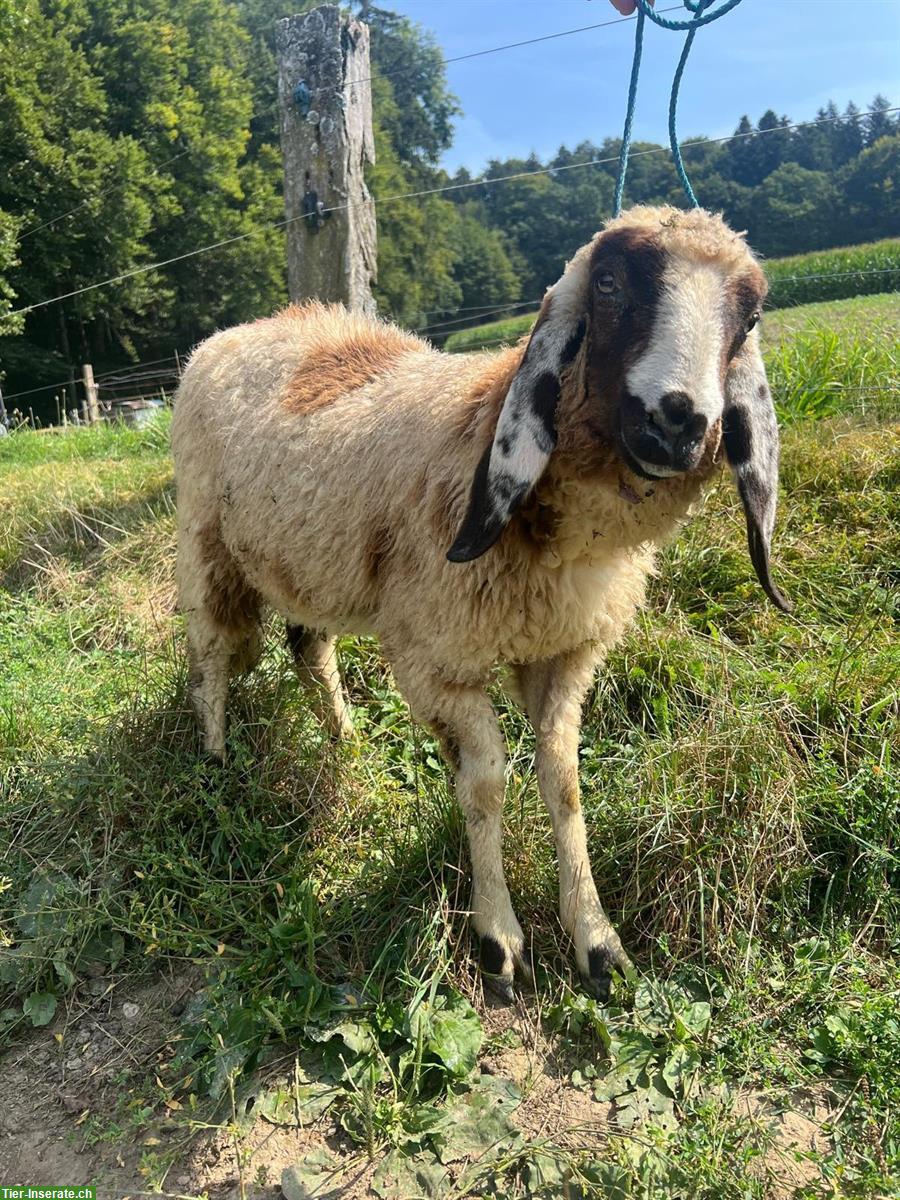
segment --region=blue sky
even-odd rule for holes
[[[817,109],[832,97],[841,108],[851,99],[864,108],[878,91],[900,105],[900,0],[745,0],[737,9],[697,33],[681,92],[679,127],[683,137],[729,135],[745,111],[755,121],[768,106],[796,121],[813,118]],[[451,171],[461,164],[479,171],[490,157],[525,156],[533,150],[545,159],[563,142],[571,146],[587,137],[596,142],[621,132],[635,27],[632,21],[448,65],[448,79],[465,113],[457,122],[455,143],[443,162]],[[392,0],[384,6],[404,13],[432,32],[447,57],[619,17],[608,0]],[[647,24],[634,137],[665,142],[669,90],[684,36]],[[675,0],[656,0],[659,8],[670,8]]]

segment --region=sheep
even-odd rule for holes
[[[602,906],[591,872],[577,777],[581,708],[597,667],[641,606],[658,547],[674,535],[727,457],[744,507],[752,564],[773,603],[788,609],[768,570],[778,482],[779,434],[755,328],[766,291],[765,276],[743,238],[714,214],[640,206],[611,221],[576,253],[546,296],[526,343],[494,352],[450,356],[392,325],[314,301],[214,335],[195,350],[178,391],[172,433],[177,482],[179,598],[186,621],[192,694],[207,752],[223,756],[228,674],[252,665],[259,653],[258,622],[264,605],[283,616],[298,672],[318,685],[320,715],[338,735],[352,730],[335,654],[337,634],[376,634],[414,717],[433,730],[455,775],[456,795],[465,817],[472,870],[471,912],[485,985],[512,999],[515,976],[530,977],[526,939],[512,907],[501,859],[505,745],[485,687],[493,667],[505,664],[536,734],[535,773],[552,822],[559,862],[559,911],[587,989],[602,999],[630,961]]]

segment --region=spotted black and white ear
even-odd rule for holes
[[[560,393],[560,375],[565,366],[575,360],[586,330],[586,298],[581,270],[570,267],[560,281],[549,290],[520,365],[504,400],[493,441],[487,448],[475,472],[467,511],[447,558],[453,562],[467,562],[479,557],[495,544],[508,522],[539,480],[556,445],[556,414]]]
[[[770,551],[776,513],[780,450],[777,420],[759,347],[758,333],[753,330],[726,375],[723,435],[726,452],[745,512],[750,557],[759,581],[770,600],[785,613],[793,608],[772,581],[770,571]]]

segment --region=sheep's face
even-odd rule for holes
[[[745,510],[751,559],[764,590],[778,607],[789,608],[769,575],[769,547],[774,526],[779,454],[777,423],[754,328],[765,293],[765,278],[744,242],[717,217],[697,209],[687,214],[671,208],[637,208],[617,219],[573,257],[561,279],[548,292],[522,361],[505,397],[494,438],[475,473],[468,511],[448,557],[463,562],[486,553],[539,479],[556,444],[556,422],[562,379],[584,371],[591,398],[597,397],[597,427],[614,443],[625,466],[644,478],[662,479],[706,468],[721,436]]]
[[[757,321],[765,292],[765,277],[748,253],[739,266],[669,251],[651,231],[626,226],[598,238],[589,258],[587,370],[596,393],[604,398],[608,431],[626,465],[641,477],[655,479],[690,472],[709,462],[720,440],[727,372]]]

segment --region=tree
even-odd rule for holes
[[[21,315],[13,316],[9,315],[14,306],[16,294],[8,280],[9,273],[18,265],[17,248],[17,234],[19,222],[8,214],[0,211],[0,335],[8,335],[20,332],[24,322]]]
[[[86,16],[83,5],[62,6],[53,17],[45,15],[37,0],[27,0],[2,26],[0,66],[0,208],[18,216],[19,266],[9,266],[7,281],[22,305],[37,303],[60,292],[73,291],[97,280],[99,270],[108,275],[126,274],[150,257],[144,240],[161,197],[161,181],[154,175],[145,149],[133,138],[107,130],[108,99],[77,38],[78,23]],[[142,276],[124,280],[114,291],[94,292],[29,314],[25,324],[26,344],[16,350],[4,346],[4,363],[14,386],[16,363],[27,363],[41,375],[44,363],[59,378],[60,367],[73,374],[77,355],[89,344],[99,325],[94,316],[103,308],[103,328],[126,323],[126,316],[147,312],[153,295],[152,279]]]
[[[249,125],[256,103],[247,75],[250,41],[236,10],[227,0],[181,0],[174,6],[167,0],[90,0],[90,19],[81,36],[90,60],[106,85],[112,127],[132,132],[140,129],[156,163],[172,160],[163,170],[167,185],[167,204],[157,212],[147,243],[154,259],[178,258],[202,246],[252,233],[254,238],[232,244],[227,250],[186,258],[167,267],[165,276],[173,301],[154,312],[155,335],[169,341],[180,333],[194,339],[221,325],[261,315],[256,303],[261,299],[266,310],[285,299],[283,232],[260,227],[282,217],[277,163],[258,146],[255,161],[248,160]],[[189,320],[168,318],[174,312],[193,315]]]
[[[514,268],[500,232],[487,226],[480,204],[470,201],[460,209],[451,240],[454,255],[453,276],[460,292],[460,305],[465,309],[492,305],[498,308],[521,299],[521,282]]]
[[[864,142],[866,147],[870,147],[877,141],[884,137],[890,136],[900,130],[900,121],[895,114],[892,120],[888,111],[891,107],[890,101],[882,95],[878,93],[869,106],[870,113],[863,119],[864,129]]]
[[[37,302],[60,293],[89,288],[80,295],[29,314],[26,325],[32,369],[41,352],[57,352],[71,372],[88,357],[96,364],[179,342],[186,345],[214,327],[266,311],[284,297],[282,233],[264,227],[281,217],[275,160],[245,159],[252,96],[243,71],[248,41],[228,0],[181,0],[175,8],[165,0],[83,0],[51,5],[25,0],[13,23],[4,24],[0,77],[0,206],[23,216],[21,266],[10,278],[24,303]],[[253,234],[209,256],[188,256],[197,246]],[[133,273],[148,263],[178,258],[163,271]],[[91,288],[100,278],[126,276],[108,287]]]
[[[863,151],[842,173],[840,185],[847,211],[847,216],[843,240],[858,240],[862,230],[867,240],[895,236],[900,228],[900,134],[895,134],[880,139]],[[892,282],[900,282],[900,276]]]
[[[841,120],[833,124],[832,131],[832,144],[834,148],[834,163],[839,167],[844,165],[859,155],[863,148],[864,142],[864,133],[860,119],[860,113],[858,107],[850,101],[847,106]]]
[[[770,256],[790,254],[800,247],[805,250],[817,249],[834,244],[835,221],[834,217],[837,206],[837,192],[831,179],[822,172],[810,171],[794,163],[785,163],[770,174],[756,193],[752,219],[748,226],[751,242],[755,248]]]

